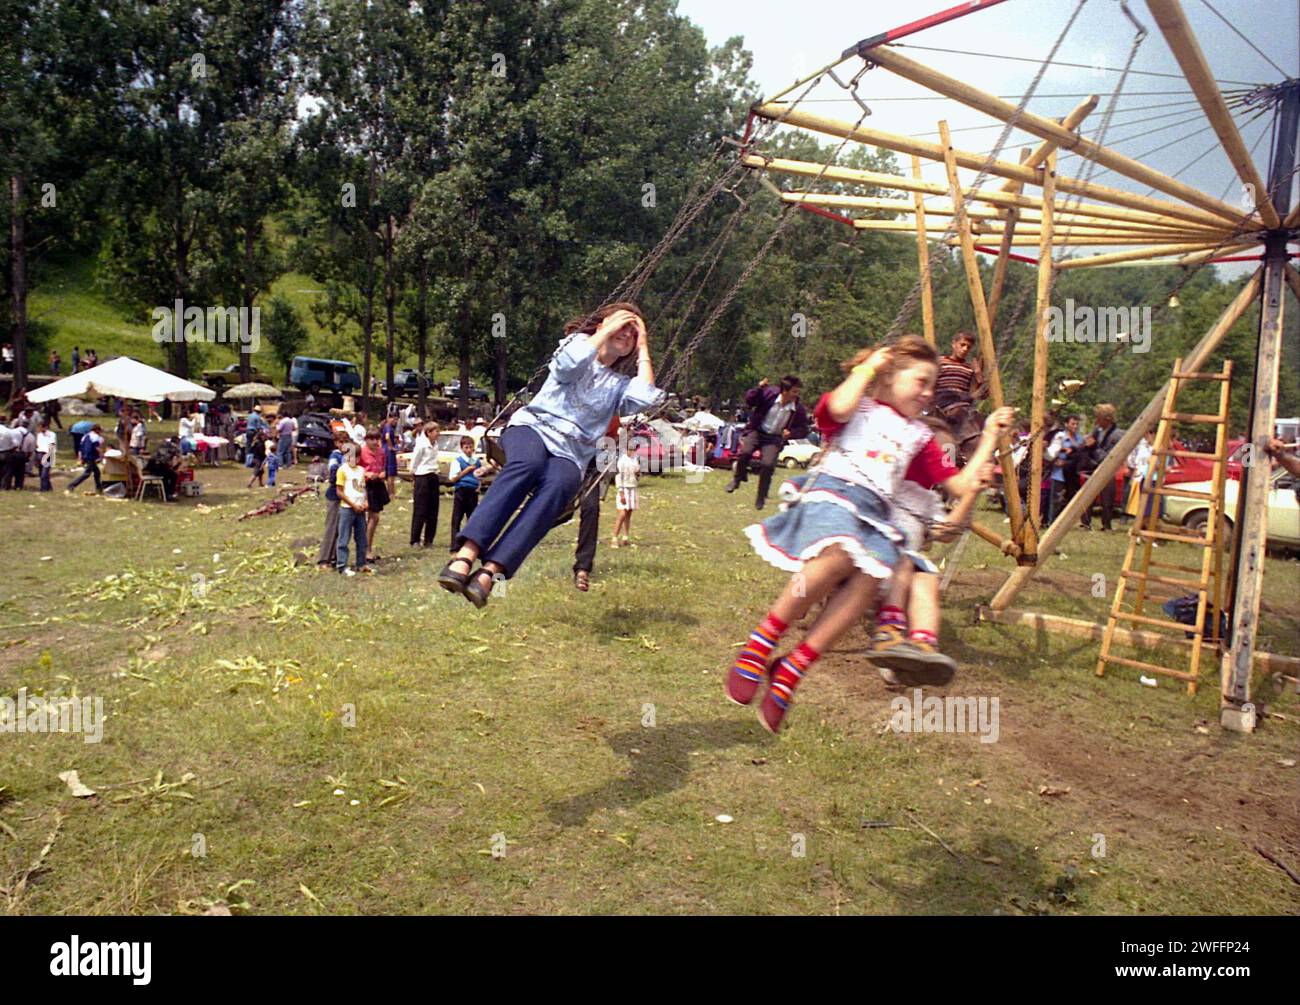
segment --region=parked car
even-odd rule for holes
[[[471,400],[481,400],[485,401],[489,399],[489,392],[485,389],[477,387],[470,382],[467,391],[467,397]],[[460,396],[460,383],[458,379],[447,385],[445,392],[447,398],[458,399]]]
[[[239,363],[234,363],[222,369],[203,371],[201,379],[209,386],[216,390],[220,390],[237,385],[244,382],[241,377]],[[262,383],[275,386],[275,378],[255,367],[251,367],[249,382]]]
[[[798,439],[787,442],[778,457],[778,464],[788,469],[801,468],[807,468],[812,458],[822,449],[808,439]]]
[[[290,383],[299,390],[317,395],[324,389],[340,395],[358,393],[361,388],[361,377],[356,364],[345,361],[295,356],[291,362]]]
[[[414,368],[404,368],[394,373],[393,388],[395,392],[415,395],[419,393],[421,374]],[[426,390],[432,386],[430,376],[425,374],[423,378]]]
[[[331,425],[332,416],[327,413],[317,412],[308,412],[298,416],[298,452],[321,457],[328,457],[333,448],[333,433]]]
[[[1267,540],[1270,545],[1291,548],[1300,548],[1300,503],[1296,495],[1296,478],[1279,467],[1271,474],[1267,515]],[[1178,524],[1196,534],[1202,534],[1208,522],[1209,513],[1206,500],[1168,496],[1162,498],[1161,518],[1168,523]],[[1231,528],[1237,504],[1239,480],[1226,480],[1225,485],[1225,512],[1228,516],[1227,527]],[[1211,492],[1213,483],[1208,481],[1199,483],[1183,483],[1179,487],[1190,491]]]

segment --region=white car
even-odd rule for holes
[[[788,469],[793,469],[797,467],[807,468],[811,460],[820,450],[819,446],[806,439],[798,439],[787,442],[778,457],[778,464]]]
[[[1267,518],[1267,540],[1270,545],[1300,549],[1300,506],[1295,491],[1296,479],[1279,467],[1271,474]],[[1171,496],[1163,498],[1162,518],[1168,522],[1182,525],[1196,533],[1202,533],[1208,518],[1208,510],[1205,502],[1192,498]],[[1228,478],[1225,482],[1225,512],[1229,529],[1236,513],[1239,481]],[[1210,493],[1212,486],[1210,482],[1178,483],[1175,488]]]

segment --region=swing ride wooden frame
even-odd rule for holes
[[[1234,324],[1257,302],[1262,304],[1249,440],[1259,458],[1265,451],[1276,417],[1283,281],[1300,297],[1300,275],[1288,265],[1288,242],[1297,240],[1300,208],[1290,206],[1300,104],[1300,85],[1293,79],[1278,86],[1274,173],[1266,182],[1252,159],[1178,0],[1146,0],[1146,5],[1253,206],[1247,209],[1229,204],[1080,134],[1079,126],[1099,104],[1093,95],[1060,121],[1037,115],[907,57],[891,43],[906,34],[986,8],[1002,0],[967,3],[851,46],[836,60],[752,109],[752,117],[910,156],[911,177],[742,152],[741,163],[763,175],[846,183],[907,194],[910,198],[847,195],[813,191],[778,191],[783,202],[865,231],[916,234],[923,336],[935,346],[931,263],[934,220],[944,220],[940,246],[956,248],[964,268],[993,407],[1004,404],[992,327],[1010,259],[1033,262],[1037,270],[1030,441],[1031,486],[1041,482],[1048,368],[1047,321],[1054,275],[1066,270],[1134,263],[1193,266],[1261,249],[1262,264],[1195,347],[1184,355],[1184,370],[1200,371]],[[834,70],[852,59],[864,62],[853,81],[853,99],[866,108],[854,89],[862,73],[878,67],[993,118],[1041,139],[1037,149],[1024,149],[1019,164],[999,158],[1001,147],[986,155],[953,147],[947,121],[938,121],[939,143],[903,136],[809,112],[785,96],[826,74],[846,88]],[[1167,381],[1051,525],[1041,528],[1038,491],[1022,505],[1007,443],[999,453],[1012,533],[1007,539],[972,522],[972,531],[1018,562],[985,611],[1003,621],[1014,598],[1049,558],[1159,415],[1170,385]],[[1239,552],[1233,559],[1232,644],[1223,656],[1222,723],[1229,728],[1249,730],[1254,725],[1249,692],[1263,571],[1268,463],[1246,467],[1238,522]],[[1093,165],[1102,167],[1159,193],[1148,197],[1090,181]],[[986,296],[977,258],[978,239],[998,238],[993,281]],[[1083,178],[1057,173],[1057,150],[1076,154],[1089,163]],[[946,184],[922,180],[921,165],[926,161],[945,165]],[[842,215],[852,210],[895,214],[887,220]],[[1037,260],[1012,254],[1012,247],[1038,246]],[[1147,32],[1125,6],[1136,31],[1133,55]],[[959,168],[979,172],[974,185],[961,186]],[[1069,251],[1093,246],[1113,249],[1070,258]],[[999,187],[979,186],[984,177],[1003,180]],[[947,196],[944,204],[923,203],[926,196]],[[1052,618],[1036,620],[1037,627],[1053,630]]]

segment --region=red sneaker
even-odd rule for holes
[[[758,718],[763,727],[773,734],[778,734],[793,697],[782,686],[773,684],[768,690],[758,708]]]
[[[752,702],[759,688],[769,677],[769,665],[765,663],[760,667],[755,656],[750,653],[742,653],[738,658],[728,674],[725,687],[727,698],[736,704],[748,706]]]

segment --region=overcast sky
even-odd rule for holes
[[[914,0],[895,4],[854,0],[679,0],[679,10],[702,28],[712,45],[739,34],[754,57],[753,76],[765,95],[773,95],[832,60],[857,41],[954,5],[955,0]],[[1131,0],[1130,8],[1147,29],[1105,138],[1105,144],[1236,206],[1243,197],[1239,181],[1188,87],[1145,2]],[[1017,104],[1077,6],[1077,0],[1011,0],[904,39],[909,57]],[[1300,2],[1296,0],[1210,0],[1184,0],[1183,8],[1228,101],[1257,86],[1300,75]],[[1100,104],[1084,123],[1084,134],[1094,139],[1121,74],[1104,68],[1123,69],[1136,33],[1116,0],[1087,0],[1055,58],[1082,67],[1049,66],[1027,108],[1043,116],[1062,117],[1091,92],[1101,96]],[[933,94],[879,67],[864,75],[858,91],[873,111],[864,126],[938,141],[936,119],[946,116],[957,148],[986,153],[998,140],[1002,124],[953,100],[888,100]],[[1259,110],[1240,107],[1233,113],[1262,176],[1267,172],[1272,111],[1250,122]],[[862,111],[828,78],[806,98],[810,111],[855,122]],[[1148,187],[1096,166],[1093,181],[1146,194]],[[1038,139],[1018,131],[1011,136],[1003,159],[1015,161],[1020,146],[1037,144]],[[1061,157],[1060,173],[1082,177],[1086,161],[1069,155]],[[930,51],[919,46],[1020,57],[1023,61]],[[943,181],[944,169],[940,162],[923,168],[927,180]],[[845,79],[863,65],[856,58],[845,64]]]

